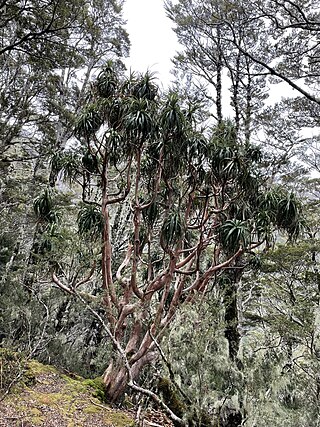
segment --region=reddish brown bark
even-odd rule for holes
[[[123,360],[119,357],[115,361],[111,361],[109,365],[104,374],[103,379],[105,384],[106,390],[106,394],[109,401],[113,403],[117,401],[123,397],[124,393],[127,388],[129,379],[127,369],[124,365]],[[147,353],[130,367],[131,376],[132,380],[137,380],[144,367],[152,363],[157,357],[157,353],[153,351],[148,351]]]

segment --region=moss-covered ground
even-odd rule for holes
[[[104,400],[103,385],[100,379],[89,380],[76,376],[66,375],[54,367],[45,365],[33,360],[19,366],[23,373],[17,382],[10,388],[10,393],[6,394],[0,404],[0,427],[35,427],[39,426],[54,427],[129,427],[134,425],[134,416],[126,411],[122,411],[111,408]]]

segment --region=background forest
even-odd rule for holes
[[[136,407],[161,406],[177,426],[301,426],[320,426],[320,356],[319,187],[319,63],[320,5],[317,0],[219,1],[181,0],[164,2],[181,47],[173,60],[174,83],[165,92],[154,74],[129,72],[122,61],[129,55],[130,43],[122,13],[123,0],[30,0],[0,2],[0,213],[0,345],[89,378],[102,376],[108,401],[118,405],[130,404]]]

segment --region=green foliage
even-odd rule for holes
[[[220,236],[223,246],[230,251],[234,251],[239,250],[240,246],[247,247],[250,242],[250,229],[247,222],[236,219],[234,220],[228,220],[222,224],[219,230]]]
[[[1,11],[0,25],[4,30],[1,34],[0,60],[2,71],[0,82],[2,96],[1,100],[2,116],[0,125],[4,137],[0,146],[0,156],[8,150],[16,138],[21,138],[21,147],[26,150],[20,157],[29,157],[25,137],[32,126],[32,145],[35,155],[39,155],[43,158],[64,147],[74,123],[74,114],[78,109],[83,97],[90,75],[98,62],[105,62],[107,57],[117,57],[116,61],[119,70],[122,64],[118,58],[127,55],[129,43],[126,32],[123,28],[122,7],[110,0],[94,2],[88,7],[86,1],[73,1],[63,4],[57,0],[40,2],[31,0],[27,3],[18,4],[10,0]],[[85,133],[97,126],[97,118],[89,111],[78,126]],[[88,76],[82,80],[79,77],[79,70]]]
[[[130,155],[131,151],[129,144],[126,146],[125,142],[123,139],[122,135],[115,130],[111,129],[105,136],[107,159],[108,163],[114,166],[118,164]]]
[[[156,84],[154,84],[155,77],[154,73],[147,71],[142,77],[142,78],[135,83],[132,89],[132,93],[134,97],[141,99],[142,98],[151,101],[155,100],[156,97],[158,93],[158,88]]]
[[[248,420],[250,426],[258,420],[268,425],[282,426],[284,422],[290,425],[314,425],[314,420],[318,418],[317,377],[316,373],[319,368],[318,351],[319,346],[318,293],[318,283],[317,274],[310,274],[310,280],[306,280],[307,273],[317,272],[316,262],[319,252],[319,241],[301,241],[296,244],[277,245],[274,251],[261,256],[261,272],[246,276],[243,285],[243,301],[247,298],[249,291],[251,295],[244,307],[243,322],[245,333],[242,346],[243,360],[248,390],[251,397],[247,399],[250,416]]]
[[[157,386],[158,391],[164,400],[166,404],[175,414],[181,418],[183,418],[186,412],[186,407],[183,401],[178,397],[178,393],[171,382],[168,378],[163,377],[159,379]]]
[[[296,238],[299,234],[302,228],[303,223],[300,218],[301,206],[295,195],[291,192],[289,193],[283,198],[279,201],[277,219],[278,227],[282,228],[288,232],[290,238]]]
[[[229,358],[227,341],[224,337],[223,308],[219,303],[220,297],[218,290],[201,301],[195,301],[178,312],[172,329],[164,341],[164,347],[165,353],[168,358],[175,376],[176,381],[187,396],[181,398],[185,411],[185,417],[193,421],[195,426],[210,425],[226,425],[228,414],[239,410],[239,396],[243,386],[243,378],[237,367],[232,365]],[[165,366],[163,372],[167,372]]]
[[[34,201],[33,205],[35,214],[37,215],[38,219],[46,222],[50,224],[58,223],[60,217],[59,213],[55,208],[53,202],[52,195],[52,191],[48,188],[46,188]]]
[[[93,173],[97,173],[99,170],[98,161],[96,156],[94,155],[89,151],[87,151],[82,158],[82,162],[83,166],[88,172]]]
[[[106,107],[106,115],[111,128],[110,133],[113,129],[114,130],[120,129],[123,124],[123,121],[128,107],[121,97],[114,97],[105,105]]]
[[[237,145],[237,134],[236,129],[233,122],[229,119],[225,120],[224,120],[220,123],[213,129],[212,138],[212,142],[215,146],[226,147],[236,147]]]
[[[168,216],[164,221],[162,228],[161,237],[163,241],[166,246],[174,244],[178,242],[183,235],[185,227],[182,217],[179,210],[171,212]]]
[[[70,148],[59,153],[51,164],[56,174],[61,171],[71,181],[76,180],[75,193],[63,204],[64,218],[59,224],[54,218],[57,194],[48,188],[35,199],[34,209],[38,219],[31,249],[19,291],[22,296],[20,304],[3,309],[2,325],[7,313],[12,321],[6,326],[4,340],[22,348],[28,346],[33,353],[86,373],[92,371],[100,373],[106,356],[111,354],[100,324],[87,313],[83,314],[77,304],[70,298],[59,295],[59,290],[44,285],[54,270],[65,286],[79,288],[102,317],[106,316],[101,287],[101,272],[106,282],[105,269],[95,268],[95,263],[112,256],[110,277],[116,278],[110,301],[114,304],[107,314],[115,317],[121,343],[125,349],[133,330],[147,331],[152,321],[155,330],[168,322],[176,306],[193,298],[200,287],[207,292],[200,305],[179,313],[181,330],[175,329],[176,336],[169,336],[168,350],[174,364],[180,351],[185,361],[175,368],[191,402],[190,416],[199,425],[207,424],[209,418],[226,423],[244,414],[245,384],[239,357],[236,366],[231,359],[225,332],[231,325],[237,334],[237,288],[242,269],[246,266],[247,255],[229,264],[224,290],[230,288],[228,299],[218,291],[212,295],[209,291],[222,282],[223,274],[218,268],[215,277],[210,275],[213,265],[224,261],[242,247],[251,251],[251,243],[264,244],[277,227],[293,235],[292,229],[300,220],[301,210],[295,197],[283,190],[265,196],[267,187],[259,169],[260,150],[247,142],[242,144],[235,124],[222,120],[207,138],[200,130],[193,109],[183,103],[177,93],[161,94],[150,74],[132,76],[128,79],[123,78],[116,64],[108,63],[98,76],[86,98],[88,102],[76,120],[74,135],[80,140],[77,148],[73,138],[66,143]],[[282,317],[271,313],[272,334],[278,333],[290,340],[297,332],[293,326],[287,335]],[[110,221],[111,242],[102,239],[105,222]],[[306,312],[301,303],[294,314],[295,323]],[[261,320],[264,314],[253,308],[251,319]],[[78,215],[78,236],[74,225],[76,204],[80,207]],[[226,311],[232,303],[235,315],[229,319]],[[190,344],[195,336],[198,348],[190,352]],[[143,340],[143,335],[134,338],[137,349]],[[77,204],[74,199],[81,193],[83,204]],[[123,300],[128,305],[121,315]],[[192,294],[188,294],[191,284],[195,285]],[[161,337],[165,331],[158,329],[157,333]],[[159,298],[164,300],[161,308],[158,303]],[[142,321],[138,328],[133,322]],[[268,354],[266,366],[271,365]],[[290,404],[297,405],[294,398]],[[27,308],[22,306],[28,300]]]
[[[99,399],[102,403],[106,403],[107,399],[105,391],[105,386],[101,377],[97,377],[93,379],[87,379],[83,381],[83,384],[89,386],[93,391],[93,396]]]
[[[159,207],[157,202],[155,201],[154,200],[151,204],[144,209],[143,208],[142,214],[145,221],[149,226],[153,226],[155,223],[159,216]]]
[[[22,354],[14,352],[8,349],[4,348],[0,348],[0,398],[2,393],[10,392],[12,386],[16,386],[18,382],[22,380],[26,369],[26,362]]]
[[[108,98],[115,94],[114,93],[117,87],[118,83],[117,75],[116,74],[112,62],[108,62],[103,68],[99,74],[97,79],[96,81],[96,85],[99,96],[103,98]]]
[[[191,389],[192,417],[199,425],[206,422],[204,413],[224,423],[239,422],[244,419],[243,401],[245,394],[239,350],[240,335],[237,300],[238,284],[245,268],[252,265],[251,260],[259,258],[253,254],[247,255],[246,251],[253,251],[260,245],[268,249],[275,230],[287,230],[302,217],[298,200],[281,188],[274,189],[263,177],[260,169],[262,157],[261,150],[248,142],[242,143],[235,124],[227,119],[211,130],[211,135],[204,135],[198,130],[192,109],[186,107],[176,93],[154,95],[149,76],[132,75],[127,79],[118,79],[116,88],[106,90],[104,100],[99,99],[96,87],[89,96],[91,104],[103,118],[100,131],[80,139],[90,153],[94,152],[100,169],[98,178],[94,169],[87,168],[88,175],[86,192],[92,204],[84,205],[78,217],[79,230],[82,234],[96,237],[101,236],[103,220],[97,205],[97,200],[108,200],[103,213],[112,231],[112,268],[111,275],[121,276],[129,288],[135,281],[144,296],[143,289],[153,294],[148,287],[152,281],[158,286],[157,295],[163,302],[163,313],[159,308],[157,324],[165,318],[166,310],[174,310],[172,301],[178,305],[189,298],[188,292],[190,284],[200,285],[209,290],[215,285],[223,288],[223,293],[215,296],[215,305],[222,306],[220,312],[212,312],[216,322],[212,333],[199,307],[196,314],[191,310],[190,317],[198,314],[209,334],[191,317],[186,322],[193,326],[174,347],[185,352],[183,340],[191,342],[195,329],[202,329],[198,338],[201,356],[195,351],[186,355],[188,370],[183,366],[175,368],[179,371],[179,383],[184,375],[190,382],[184,386]],[[236,253],[241,246],[244,251],[243,255],[229,264],[226,272],[217,271],[216,276],[206,282],[206,273],[214,263],[221,263]],[[131,332],[136,328],[128,316],[123,325],[123,347],[127,345]],[[175,268],[173,281],[161,288],[174,261],[176,255],[183,269]],[[153,322],[152,314],[158,310],[157,298],[150,296],[147,303],[149,316],[148,322]],[[111,302],[123,295],[117,280],[115,294],[109,296]],[[181,298],[171,299],[181,284]],[[207,373],[203,371],[212,359],[216,360]],[[291,204],[283,206],[281,201],[291,196]],[[106,86],[113,71],[106,72]],[[259,319],[259,314],[253,312],[252,318]],[[183,265],[183,256],[191,260]],[[292,207],[296,205],[296,215],[292,214]],[[137,309],[136,315],[146,316]],[[187,375],[192,371],[192,381]]]
[[[161,124],[164,130],[167,139],[175,139],[181,136],[183,131],[186,124],[185,117],[180,107],[179,102],[179,97],[177,93],[171,92],[173,93],[169,93],[166,103],[162,111],[160,116]]]
[[[72,181],[79,175],[80,163],[79,155],[77,153],[73,153],[69,151],[66,151],[60,155],[60,167],[59,171],[61,171],[63,175],[63,179],[67,180],[71,184]]]
[[[37,215],[42,218],[47,218],[49,214],[50,215],[53,205],[52,200],[51,193],[49,189],[45,189],[45,191],[35,199],[34,204],[34,210],[36,214]]]
[[[153,121],[150,114],[148,110],[148,102],[144,99],[134,99],[130,104],[127,115],[125,117],[124,125],[128,133],[132,143],[135,143],[140,140],[142,141],[149,137],[152,133],[154,128],[153,125]]]
[[[84,245],[77,232],[75,206],[79,192],[77,184],[71,195],[59,178],[65,177],[70,183],[75,177],[80,183],[84,173],[94,172],[97,165],[93,158],[82,159],[87,153],[84,147],[74,150],[73,128],[76,127],[84,138],[98,128],[100,117],[95,111],[95,105],[87,110],[75,125],[75,113],[81,109],[93,70],[108,57],[116,57],[115,62],[118,70],[124,69],[120,58],[128,53],[128,38],[123,26],[121,5],[109,0],[88,3],[83,0],[66,2],[53,0],[18,2],[10,0],[1,6],[0,21],[0,58],[1,72],[0,83],[1,129],[0,154],[1,176],[0,181],[0,294],[0,337],[1,345],[8,345],[47,360],[59,362],[69,369],[75,368],[87,374],[91,371],[100,374],[106,347],[98,327],[94,328],[92,319],[77,305],[71,310],[65,302],[63,294],[52,287],[51,278],[53,269],[65,275],[63,281],[74,283],[91,268],[93,251],[99,252],[92,241]],[[99,284],[92,280],[87,288],[98,295]],[[51,188],[58,182],[58,190],[47,187],[49,178]],[[97,346],[104,348],[99,356]]]
[[[241,167],[241,158],[237,146],[219,145],[214,144],[210,146],[210,154],[211,166],[214,173],[221,177],[225,179],[231,178],[239,175]]]
[[[75,134],[80,137],[82,136],[85,137],[89,136],[97,132],[103,123],[103,119],[100,112],[98,110],[98,106],[95,104],[91,104],[84,109],[79,116],[76,121],[75,128]]]
[[[168,358],[176,380],[190,401],[187,406],[187,412],[205,413],[210,416],[213,425],[229,425],[231,418],[239,412],[245,415],[248,426],[262,425],[267,426],[299,425],[304,426],[313,425],[319,416],[318,403],[319,336],[318,295],[318,278],[311,275],[308,284],[305,280],[306,271],[313,271],[316,267],[313,253],[319,254],[318,242],[302,242],[296,246],[290,245],[279,245],[275,251],[262,256],[262,272],[246,274],[238,290],[241,338],[241,346],[239,354],[241,361],[238,365],[231,362],[228,356],[227,341],[224,336],[224,307],[220,304],[221,298],[219,288],[214,288],[209,297],[196,304],[188,305],[178,313],[173,329],[165,340],[163,349]]]
[[[305,223],[302,214],[302,208],[301,203],[297,198],[293,192],[287,191],[280,187],[274,187],[259,196],[258,200],[259,208],[257,222],[257,229],[258,233],[264,233],[269,229],[271,224],[273,224],[284,231],[288,233],[290,239],[294,240],[302,233]]]
[[[80,234],[89,236],[92,238],[96,239],[100,237],[103,230],[104,224],[103,217],[101,211],[97,206],[92,204],[88,205],[83,205],[78,214],[78,229]]]

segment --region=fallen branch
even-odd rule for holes
[[[94,399],[89,399],[92,404],[100,408],[110,411],[111,409],[108,407],[97,403],[92,400]]]

